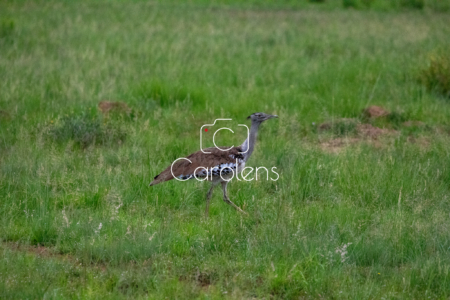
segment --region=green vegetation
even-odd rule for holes
[[[93,144],[97,144],[102,145],[106,143],[110,146],[117,143],[121,144],[125,138],[125,133],[120,130],[120,123],[107,122],[107,124],[102,124],[101,119],[84,114],[77,116],[64,116],[55,126],[51,126],[48,130],[48,136],[55,141],[65,144],[69,141],[73,141],[74,143],[82,148],[85,148]]]
[[[190,0],[189,2],[177,0],[158,0],[159,3],[167,5],[178,5],[193,5],[205,7],[217,7],[228,8],[232,7],[264,9],[296,9],[300,8],[325,9],[347,8],[360,9],[368,9],[382,11],[395,11],[407,9],[428,10],[439,12],[445,12],[450,10],[450,0],[248,0],[244,1],[236,0]]]
[[[0,298],[67,298],[238,299],[242,298],[309,299],[389,298],[442,299],[450,298],[450,152],[450,103],[436,78],[444,64],[430,64],[430,56],[450,47],[450,15],[432,7],[438,1],[408,1],[425,3],[421,9],[387,5],[382,0],[366,1],[368,9],[343,9],[343,1],[255,1],[240,5],[237,1],[216,1],[212,5],[200,0],[171,2],[125,1],[0,1],[0,294]],[[263,123],[249,166],[275,166],[280,176],[278,181],[231,182],[228,192],[232,200],[250,214],[245,218],[223,202],[218,191],[214,194],[208,220],[204,216],[207,184],[170,182],[149,188],[151,179],[177,158],[199,150],[199,127],[220,117],[244,123],[247,116],[256,111],[278,114],[280,118]],[[103,100],[125,102],[131,110],[124,114],[117,111],[104,115],[96,107]],[[371,104],[383,107],[392,113],[379,119],[361,118],[361,111]],[[243,142],[244,134],[227,136],[223,144]],[[389,134],[361,135],[373,127]],[[324,121],[335,125],[325,132],[317,129]]]
[[[446,54],[436,55],[431,55],[428,67],[423,70],[420,78],[422,82],[427,88],[430,91],[434,91],[443,96],[450,98],[450,54]]]

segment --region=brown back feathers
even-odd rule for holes
[[[224,150],[226,147],[219,147],[223,150],[214,147],[210,148],[204,149],[205,152],[211,152],[208,154],[201,152],[203,151],[198,151],[182,159],[178,159],[174,164],[169,166],[162,172],[154,178],[150,185],[155,185],[175,178],[174,176],[182,180],[194,178],[195,174],[199,179],[209,175],[219,176],[220,170],[224,168],[236,168],[236,160],[240,163],[243,159],[242,150],[238,147],[234,147],[229,150]],[[210,172],[206,172],[205,168]]]

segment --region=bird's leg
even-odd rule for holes
[[[228,182],[224,181],[226,182],[221,182],[223,191],[223,200],[228,204],[235,208],[236,210],[245,214],[248,214],[236,205],[228,198],[227,193],[227,186]]]
[[[213,183],[207,194],[206,205],[206,207],[205,214],[207,218],[209,214],[209,206],[210,200],[212,196],[213,190],[215,186],[215,184]]]

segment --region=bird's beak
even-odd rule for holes
[[[270,115],[270,117],[269,115],[267,119],[278,118],[278,116],[276,115]]]

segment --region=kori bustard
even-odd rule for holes
[[[254,150],[258,129],[262,122],[279,116],[262,113],[255,113],[246,118],[251,120],[251,126],[249,135],[242,145],[235,147],[231,147],[207,148],[202,151],[198,151],[184,158],[177,161],[154,178],[150,185],[151,186],[173,179],[176,177],[180,180],[185,180],[194,179],[210,181],[212,184],[207,194],[205,215],[208,216],[209,212],[209,203],[212,196],[213,189],[220,183],[223,191],[223,200],[240,212],[246,214],[243,210],[233,203],[229,198],[227,194],[227,185],[231,178],[242,171]]]

